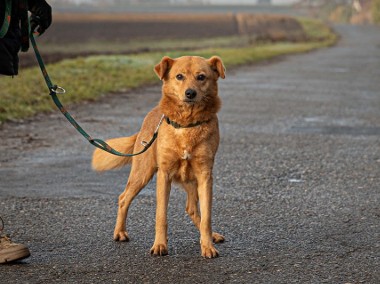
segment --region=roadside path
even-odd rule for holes
[[[169,209],[169,257],[151,257],[148,253],[154,238],[155,184],[151,183],[137,198],[131,208],[128,228],[131,238],[130,243],[115,243],[112,238],[118,198],[128,177],[128,169],[98,175],[90,170],[92,147],[57,113],[40,116],[20,124],[5,124],[0,130],[0,213],[6,222],[6,230],[16,240],[30,245],[32,256],[22,263],[0,267],[0,280],[4,283],[188,283],[380,283],[380,208],[380,29],[375,27],[343,27],[336,27],[343,38],[337,46],[307,54],[288,57],[274,64],[244,67],[231,71],[219,85],[224,107],[219,115],[222,139],[216,163],[213,218],[214,230],[225,235],[227,241],[217,246],[222,256],[211,261],[200,258],[198,234],[185,213],[185,194],[176,188],[172,191]],[[136,132],[145,114],[160,99],[160,87],[154,85],[129,94],[106,97],[99,102],[74,107],[70,110],[89,132],[104,139]]]

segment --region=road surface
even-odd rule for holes
[[[117,210],[117,199],[127,180],[129,168],[99,175],[90,170],[92,148],[65,120],[58,111],[50,115],[41,115],[22,123],[9,123],[1,127],[0,188],[0,213],[6,223],[6,231],[15,240],[29,246],[33,256],[19,263],[0,266],[0,283],[285,283],[380,283],[380,212],[379,207],[380,179],[380,29],[375,27],[355,27],[341,26],[336,29],[343,37],[337,46],[302,55],[292,56],[271,63],[229,70],[226,80],[220,82],[220,92],[224,105],[220,113],[221,143],[215,165],[213,221],[214,230],[226,235],[226,243],[216,245],[221,254],[218,259],[206,260],[201,258],[198,233],[185,213],[185,195],[178,187],[172,190],[169,206],[169,256],[153,257],[148,253],[154,239],[155,185],[154,180],[142,191],[131,207],[128,228],[132,240],[127,244],[112,241],[113,228]],[[146,112],[156,104],[160,96],[160,86],[151,86],[126,94],[105,96],[101,101],[73,107],[71,111],[90,133],[103,139],[136,133]]]

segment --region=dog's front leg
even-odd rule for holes
[[[157,174],[156,205],[156,223],[155,230],[156,228],[155,236],[155,240],[152,248],[151,249],[151,254],[163,256],[168,254],[167,241],[167,211],[170,192],[171,186],[171,182],[167,173],[161,169],[159,169]]]
[[[207,171],[208,172],[202,172],[198,181],[198,193],[199,197],[201,214],[200,231],[201,239],[200,237],[201,252],[202,256],[206,258],[214,258],[219,255],[218,251],[214,248],[212,237],[211,217],[212,203],[212,181],[213,183],[212,173]]]

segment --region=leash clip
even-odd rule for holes
[[[52,92],[56,94],[65,94],[66,92],[66,90],[64,88],[57,85],[55,85],[49,90]]]

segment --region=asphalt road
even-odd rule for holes
[[[43,115],[22,123],[9,123],[1,127],[0,188],[0,215],[6,220],[6,231],[14,240],[28,245],[33,256],[17,264],[0,266],[0,283],[296,283],[380,283],[380,212],[379,208],[380,178],[380,29],[373,27],[336,27],[343,38],[336,47],[284,58],[276,62],[230,70],[225,81],[220,81],[220,91],[224,106],[220,113],[221,143],[215,165],[213,221],[214,230],[226,235],[226,243],[216,245],[221,254],[218,259],[206,260],[200,256],[198,233],[185,213],[185,194],[176,187],[172,191],[169,207],[169,256],[153,257],[148,253],[154,239],[155,183],[150,183],[131,206],[128,229],[132,240],[128,243],[118,243],[111,240],[117,208],[117,199],[127,180],[129,169],[99,175],[91,171],[90,164],[92,149],[58,113]],[[105,139],[136,132],[145,114],[160,98],[160,87],[153,86],[118,96],[106,96],[99,102],[73,107],[72,111],[87,130]]]

